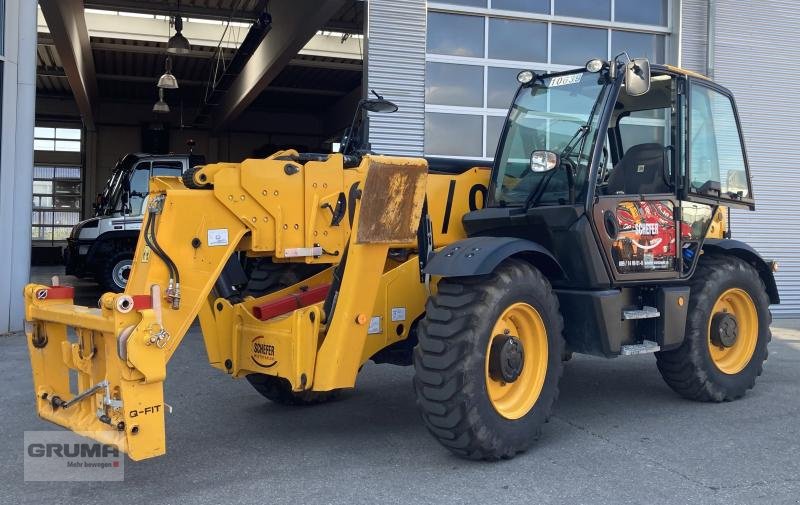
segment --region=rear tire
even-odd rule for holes
[[[245,377],[256,391],[268,399],[279,404],[289,406],[305,406],[319,404],[331,401],[336,399],[341,395],[341,390],[336,390],[324,392],[315,392],[311,391],[299,392],[293,392],[290,384],[288,380],[278,377],[261,374],[250,374]]]
[[[558,383],[563,370],[562,356],[564,352],[563,323],[557,299],[547,279],[528,263],[512,259],[505,262],[490,275],[459,278],[446,278],[439,281],[437,294],[428,299],[425,317],[419,327],[419,343],[414,354],[416,400],[426,427],[439,442],[457,455],[468,458],[489,460],[508,459],[527,449],[540,435],[542,425],[548,420],[558,393]],[[508,381],[498,379],[491,373],[489,356],[496,352],[495,341],[517,336],[524,355],[519,376]]]
[[[656,353],[657,365],[662,376],[671,389],[686,398],[698,401],[713,402],[731,401],[740,398],[755,385],[756,378],[760,376],[768,353],[767,346],[771,338],[769,300],[764,283],[755,269],[741,259],[733,257],[703,255],[692,279],[685,336],[682,345],[674,350]],[[731,313],[736,319],[737,336],[734,343],[722,344],[717,335],[712,342],[712,319]]]
[[[247,266],[248,282],[244,292],[246,296],[260,297],[273,292],[295,285],[325,269],[329,265],[312,265],[289,263],[274,263],[271,258],[250,258]]]
[[[131,271],[133,260],[133,254],[130,252],[118,252],[111,255],[101,266],[97,276],[98,283],[108,292],[120,293],[124,291],[126,285]]]

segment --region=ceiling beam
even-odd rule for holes
[[[272,29],[256,49],[213,113],[213,122],[212,127],[216,130],[223,130],[246,109],[275,78],[326,22],[346,4],[346,0],[328,0],[321,2],[314,0],[270,0],[270,10],[273,20]]]
[[[331,96],[343,96],[348,93],[342,91],[326,89],[270,86],[263,91],[270,92],[301,94],[308,95]],[[137,83],[146,84],[155,86],[157,78],[142,76],[138,76],[115,74],[97,74],[98,80]],[[43,77],[60,78],[66,79],[67,77],[65,73],[61,68],[37,67],[37,76]],[[186,87],[196,87],[205,86],[206,82],[202,81],[183,79],[178,79],[179,86]]]
[[[86,8],[156,15],[174,16],[177,12],[177,6],[161,0],[152,1],[142,0],[84,0]],[[253,22],[261,10],[260,6],[252,11],[239,11],[232,14],[230,10],[211,7],[191,6],[181,4],[181,14],[185,17],[218,20],[228,20],[236,22]],[[363,33],[363,25],[356,23],[330,19],[325,24],[323,29],[353,34]]]
[[[84,0],[86,8],[128,12],[145,14],[173,16],[177,14],[177,6],[161,0],[154,1],[138,0]],[[241,11],[233,12],[229,9],[225,9],[210,7],[192,6],[185,3],[181,5],[180,12],[183,17],[190,17],[203,19],[228,20],[239,22],[251,22],[255,20],[259,9],[252,11]]]
[[[97,97],[97,81],[92,50],[84,16],[84,9],[83,0],[40,0],[40,6],[69,83],[85,125],[90,130],[94,130],[95,126],[94,115],[94,107]]]

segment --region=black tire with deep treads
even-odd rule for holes
[[[277,377],[260,374],[250,374],[245,377],[251,385],[261,394],[268,399],[281,405],[298,406],[313,405],[323,403],[337,399],[340,396],[341,390],[336,390],[324,392],[292,392],[290,383],[286,379]]]
[[[325,269],[329,265],[312,265],[289,263],[274,263],[270,257],[249,259],[246,270],[248,282],[243,294],[248,296],[259,297],[295,285]]]
[[[439,442],[457,455],[468,458],[490,460],[507,459],[527,449],[540,435],[542,426],[549,418],[558,393],[558,383],[563,370],[562,354],[564,350],[563,323],[557,299],[548,281],[539,271],[523,261],[511,259],[503,263],[491,275],[444,279],[439,282],[437,294],[430,298],[426,307],[426,315],[419,327],[419,343],[414,352],[415,377],[414,381],[417,403],[426,427]],[[499,414],[492,405],[486,386],[485,361],[491,330],[506,307],[518,302],[526,302],[539,312],[547,331],[548,349],[547,371],[541,394],[529,412],[518,420],[509,420]]]
[[[755,385],[756,378],[761,375],[764,362],[768,354],[767,346],[771,338],[769,300],[764,283],[755,268],[739,258],[729,256],[703,255],[692,279],[685,335],[682,345],[678,349],[656,353],[658,369],[666,382],[674,391],[686,398],[698,401],[715,402],[730,401],[741,397]],[[732,288],[740,288],[749,294],[755,305],[758,317],[758,339],[752,357],[744,369],[736,374],[726,374],[719,370],[710,357],[708,339],[708,325],[714,305],[721,294]]]

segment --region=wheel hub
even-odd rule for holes
[[[523,369],[524,363],[524,352],[522,344],[518,338],[510,335],[497,335],[493,340],[490,351],[489,362],[489,375],[494,380],[509,383],[515,382],[519,377]]]
[[[739,336],[739,326],[736,317],[730,313],[725,312],[715,314],[712,319],[710,336],[713,344],[719,347],[726,348],[730,348],[734,346]]]

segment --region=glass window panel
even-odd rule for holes
[[[532,61],[547,62],[547,23],[495,18],[489,18],[489,39],[488,58],[524,61]]]
[[[484,57],[484,17],[431,12],[428,15],[427,50],[430,53],[469,57]]]
[[[52,181],[33,181],[33,193],[38,194],[43,194],[48,195],[52,194],[53,185]]]
[[[37,138],[51,139],[55,138],[55,129],[46,127],[35,127],[34,135],[36,139]]]
[[[57,194],[62,195],[66,194],[79,195],[81,191],[81,182],[65,181],[58,180],[54,182],[54,193]]]
[[[175,176],[177,177],[181,176],[183,168],[183,163],[179,161],[154,161],[152,165],[152,177],[161,176]]]
[[[53,224],[65,226],[65,225],[72,226],[79,222],[79,214],[76,212],[53,212]]]
[[[55,150],[62,152],[80,152],[81,145],[80,141],[66,140],[55,140]]]
[[[426,103],[430,104],[483,107],[483,67],[429,62],[426,66]]]
[[[507,109],[511,103],[519,86],[517,76],[521,69],[507,68],[498,68],[494,67],[488,69],[487,92],[487,107]]]
[[[670,109],[665,108],[640,111],[634,111],[620,120],[620,133],[623,149],[623,153],[632,147],[636,145],[648,143],[657,143],[666,146],[672,144],[666,135],[671,131],[670,126],[671,121]]]
[[[438,0],[442,3],[450,4],[461,5],[476,7],[487,7],[487,0]]]
[[[80,209],[81,199],[79,196],[57,196],[53,198],[54,203],[53,207],[57,208],[61,208]]]
[[[55,167],[55,178],[64,179],[81,179],[81,172],[79,167]],[[53,177],[52,175],[49,177]]]
[[[615,20],[621,22],[668,26],[668,0],[615,0]]]
[[[34,166],[34,173],[33,175],[34,179],[52,179],[54,174],[54,168],[49,166]]]
[[[616,55],[624,51],[628,53],[631,58],[646,57],[653,63],[663,63],[665,54],[665,37],[661,35],[640,33],[624,31],[612,31],[612,55]]]
[[[597,58],[607,59],[607,30],[602,29],[557,25],[553,24],[552,29],[552,37],[551,62],[557,64],[584,66],[589,59]]]
[[[611,19],[611,4],[610,0],[554,0],[554,15],[565,16],[609,20]]]
[[[34,150],[41,151],[55,151],[55,141],[53,140],[34,139]]]
[[[550,14],[550,0],[492,0],[492,9],[500,9],[517,11]]]
[[[482,157],[483,127],[483,121],[481,116],[454,114],[428,113],[426,117],[425,132],[425,153],[432,155],[463,156]]]
[[[665,144],[665,136],[666,132],[664,127],[648,125],[634,124],[623,120],[620,124],[620,134],[622,138],[623,149],[626,153],[632,147],[637,145],[651,143]]]
[[[53,229],[49,227],[32,227],[32,240],[52,240],[53,234]]]
[[[691,187],[697,191],[709,182],[720,182],[722,196],[726,198],[730,192],[745,197],[749,197],[748,185],[742,146],[731,102],[727,97],[715,91],[695,84],[691,89],[690,102],[691,143],[690,147]]]
[[[56,138],[60,139],[75,140],[81,140],[81,130],[72,128],[57,128],[56,131]]]
[[[486,157],[494,157],[496,154],[497,147],[506,118],[498,116],[488,116],[486,126]]]
[[[53,225],[53,213],[48,211],[34,211],[32,215],[32,225]]]
[[[43,207],[47,208],[52,207],[52,197],[46,196],[33,196],[33,205],[36,207]]]
[[[52,229],[52,240],[64,240],[68,239],[72,229],[72,227],[57,227]]]

